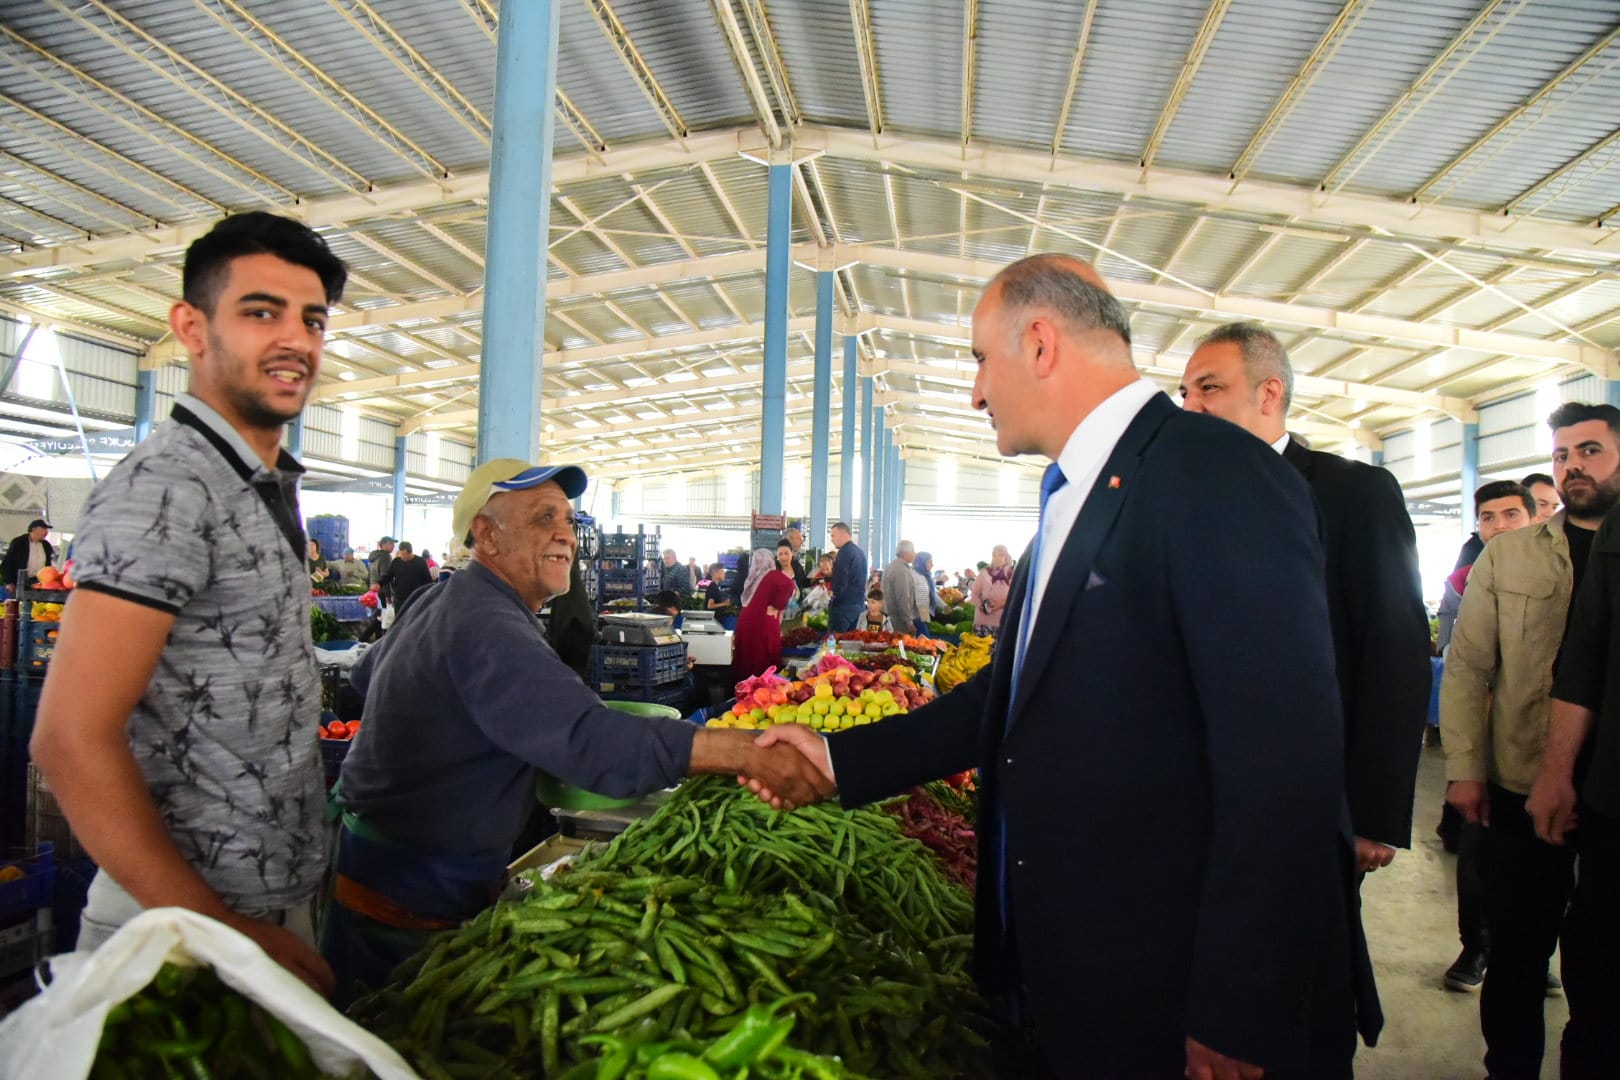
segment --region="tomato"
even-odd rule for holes
[[[326,730],[332,738],[339,739],[346,739],[350,737],[349,726],[344,722],[340,720],[330,723]]]

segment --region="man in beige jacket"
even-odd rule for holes
[[[1555,411],[1548,422],[1554,433],[1554,473],[1567,509],[1542,522],[1494,537],[1473,566],[1447,654],[1441,701],[1441,730],[1447,758],[1448,800],[1469,822],[1484,825],[1480,857],[1491,952],[1481,1002],[1481,1025],[1487,1044],[1486,1069],[1495,1080],[1540,1077],[1545,1038],[1543,1006],[1548,970],[1573,882],[1573,853],[1537,839],[1523,807],[1543,755],[1553,674],[1566,629],[1571,598],[1583,572],[1596,528],[1620,498],[1620,411],[1611,406],[1570,403]]]

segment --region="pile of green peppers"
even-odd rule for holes
[[[250,1080],[352,1080],[372,1075],[362,1068],[350,1077],[332,1077],[316,1066],[301,1039],[276,1017],[222,983],[211,968],[165,964],[145,990],[111,1009],[105,1021],[90,1080],[207,1080],[231,1078]]]
[[[650,1019],[623,1036],[592,1036],[583,1042],[599,1049],[602,1056],[581,1062],[563,1074],[563,1080],[736,1080],[743,1077],[764,1080],[862,1080],[856,1073],[848,1070],[840,1059],[801,1051],[786,1044],[798,1020],[792,1015],[782,1011],[799,1001],[814,1004],[814,995],[801,994],[751,1006],[730,1031],[708,1042],[687,1038],[675,1038]]]
[[[775,1041],[782,1075],[824,1076],[794,1053],[841,1057],[843,1067],[868,1076],[980,1076],[992,1027],[967,971],[971,938],[958,934],[921,947],[841,913],[829,897],[783,892],[765,897],[692,879],[585,869],[559,873],[515,902],[503,902],[401,966],[385,990],[356,1002],[350,1015],[393,1045],[429,1080],[466,1077],[558,1077],[572,1066],[602,1058],[608,1041],[651,1028],[661,1041],[707,1046],[745,1027],[760,1028],[764,1017],[795,1022],[760,1044]],[[728,1080],[738,1069],[704,1061]],[[664,1073],[690,1050],[676,1045]]]
[[[755,895],[769,895],[788,890],[831,898],[840,911],[908,943],[922,945],[973,931],[973,898],[967,890],[946,875],[935,855],[924,845],[906,836],[894,817],[874,807],[847,811],[829,803],[790,812],[775,811],[726,778],[705,777],[686,782],[651,818],[636,823],[595,855],[581,860],[581,865],[642,875],[657,874],[694,878]]]

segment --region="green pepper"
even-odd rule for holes
[[[646,1080],[720,1080],[720,1074],[712,1067],[700,1059],[684,1053],[669,1053],[660,1057],[649,1066],[646,1073]]]
[[[736,1027],[709,1047],[702,1057],[718,1068],[728,1071],[763,1060],[777,1047],[783,1043],[794,1026],[795,1018],[791,1016],[778,1019],[777,1013],[791,1005],[803,1001],[814,1004],[814,994],[803,993],[782,998],[770,1004],[757,1004],[748,1009]]]

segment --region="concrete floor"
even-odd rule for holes
[[[1357,1080],[1480,1080],[1485,1074],[1483,1064],[1484,1045],[1478,1022],[1478,995],[1450,992],[1443,987],[1442,975],[1458,953],[1455,898],[1455,857],[1446,854],[1434,832],[1444,794],[1443,757],[1438,746],[1425,749],[1417,788],[1413,851],[1402,851],[1393,864],[1369,876],[1363,887],[1363,914],[1387,1022],[1377,1048],[1361,1048],[1356,1060]],[[1561,997],[1546,1000],[1547,1048],[1542,1080],[1557,1080],[1557,1042],[1567,1018],[1567,1006]]]

